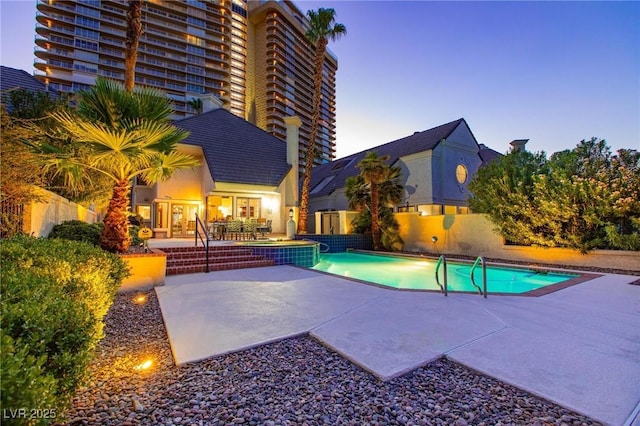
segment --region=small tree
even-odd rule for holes
[[[149,89],[127,92],[117,83],[99,78],[91,90],[81,94],[76,115],[66,112],[55,113],[53,117],[65,132],[73,137],[73,142],[78,149],[70,153],[61,153],[47,159],[46,164],[65,177],[68,185],[73,186],[82,185],[83,170],[93,170],[107,177],[113,184],[112,194],[104,221],[101,243],[103,249],[114,252],[126,252],[130,244],[127,215],[129,204],[129,194],[133,178],[139,175],[151,184],[169,178],[176,170],[194,167],[200,163],[197,159],[177,151],[177,144],[189,134],[174,126],[170,120],[171,106],[166,96]]]
[[[41,168],[38,163],[38,158],[21,140],[33,138],[34,132],[28,128],[22,126],[8,115],[4,107],[0,105],[1,129],[2,139],[0,146],[0,237],[4,238],[12,236],[22,232],[22,206],[41,199],[35,188],[43,184],[43,176]]]

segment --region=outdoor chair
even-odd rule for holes
[[[252,220],[250,220],[246,222],[245,221],[242,234],[243,238],[248,239],[256,239],[256,236],[257,222]]]
[[[238,220],[232,220],[228,222],[226,231],[226,235],[227,235],[232,239],[238,239],[241,237],[242,229],[242,221]]]

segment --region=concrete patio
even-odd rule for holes
[[[165,286],[156,289],[176,363],[183,364],[307,333],[383,380],[403,374],[444,355],[453,360],[607,424],[616,425],[640,425],[640,286],[628,285],[638,277],[609,274],[542,297],[490,296],[487,300],[474,295],[451,293],[448,298],[437,293],[393,291],[290,266],[270,267],[167,277]]]

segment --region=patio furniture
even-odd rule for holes
[[[225,236],[229,236],[230,239],[237,239],[241,238],[241,235],[243,231],[243,225],[241,220],[231,220],[227,222],[227,224],[225,234]]]
[[[256,236],[257,222],[253,220],[248,220],[250,221],[245,222],[243,226],[242,233],[242,238],[245,239],[257,239]]]
[[[259,223],[257,228],[256,231],[261,233],[261,237],[264,238],[266,233],[271,233],[272,231],[271,227],[272,221],[273,220],[265,220],[265,222],[261,223]]]

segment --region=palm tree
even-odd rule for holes
[[[370,150],[366,155],[356,166],[361,169],[361,175],[364,181],[370,187],[371,211],[372,222],[371,227],[374,250],[380,249],[380,226],[379,222],[380,190],[380,185],[385,182],[389,174],[389,167],[385,163],[389,158],[389,156],[379,157],[376,152]]]
[[[320,119],[320,111],[322,94],[323,68],[327,45],[329,40],[334,41],[346,34],[346,28],[343,24],[335,23],[335,10],[331,8],[321,8],[316,11],[308,10],[307,15],[310,27],[305,36],[315,45],[314,72],[314,86],[312,120],[309,142],[307,147],[299,214],[298,233],[306,234],[310,185],[311,177],[311,171],[315,157],[316,141]]]
[[[81,92],[76,115],[66,111],[53,113],[52,117],[71,138],[78,148],[71,154],[59,155],[47,160],[46,165],[65,177],[69,186],[82,185],[83,170],[93,170],[105,176],[113,182],[112,194],[104,221],[101,243],[103,249],[114,252],[126,252],[130,245],[127,216],[132,179],[138,175],[151,184],[168,179],[176,170],[193,167],[199,164],[198,160],[190,156],[176,151],[176,145],[188,135],[186,131],[176,128],[170,120],[171,105],[167,98],[160,93],[150,89],[145,89],[128,92],[115,82],[100,78],[89,92]]]
[[[393,214],[393,210],[391,206],[400,202],[403,196],[404,188],[400,182],[401,172],[399,167],[390,167],[383,163],[384,167],[382,182],[378,186],[378,212],[376,222],[380,230],[380,240],[379,247],[390,250],[396,250],[402,246],[403,242],[398,233],[399,226]],[[352,222],[355,232],[366,232],[372,230],[373,222],[371,185],[365,180],[363,171],[358,175],[350,177],[345,181],[345,194],[348,199],[348,208],[361,213]]]
[[[126,19],[127,25],[125,51],[125,91],[132,92],[135,84],[135,71],[139,41],[139,39],[142,33],[142,0],[128,0],[128,9]]]
[[[202,113],[203,109],[203,102],[201,98],[195,98],[195,97],[186,103],[192,108],[192,109],[196,111],[196,115],[198,115]]]

